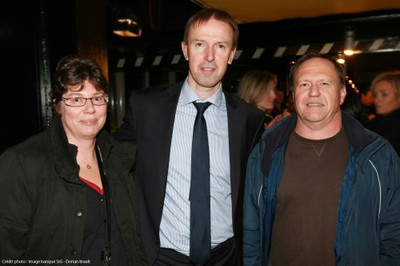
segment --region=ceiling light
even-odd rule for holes
[[[123,5],[118,5],[114,7],[112,17],[112,29],[113,33],[122,37],[140,37],[142,34],[142,30],[139,23],[136,15],[133,10],[129,6]]]
[[[339,53],[336,59],[336,61],[340,64],[345,64],[345,59],[343,55],[344,54]]]
[[[355,36],[354,28],[350,27],[347,27],[345,33],[344,49],[343,52],[345,55],[350,56],[354,54],[354,34]]]

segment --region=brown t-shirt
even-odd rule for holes
[[[338,134],[328,139],[318,140],[305,139],[294,133],[290,137],[285,155],[285,165],[284,172],[277,195],[276,213],[273,228],[269,264],[273,266],[292,265],[319,265],[335,265],[334,247],[335,241],[338,205],[345,168],[348,155],[348,139],[343,129]]]

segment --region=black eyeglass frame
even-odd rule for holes
[[[65,97],[61,97],[61,99],[64,103],[66,105],[70,107],[82,107],[86,105],[88,99],[89,100],[90,100],[94,106],[101,106],[106,105],[109,103],[109,99],[108,95],[98,95],[100,96],[89,97],[89,98],[77,96],[73,97],[68,97],[70,98]],[[71,105],[67,103],[67,101],[75,98],[84,99],[84,101],[82,105]],[[103,97],[105,101],[105,103],[99,104],[98,103],[94,103],[93,100],[95,98],[100,98],[98,97]]]

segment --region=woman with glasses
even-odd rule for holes
[[[3,262],[19,260],[28,264],[72,264],[109,265],[146,265],[143,246],[139,233],[136,187],[132,169],[135,158],[133,158],[135,146],[125,143],[116,143],[108,132],[103,129],[106,120],[109,88],[107,81],[100,67],[92,60],[75,56],[67,56],[60,60],[55,73],[54,85],[50,93],[51,101],[55,116],[49,128],[4,152],[0,158],[0,257]]]

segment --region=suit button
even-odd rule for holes
[[[82,212],[80,211],[79,210],[76,214],[76,216],[81,217],[82,216]]]

